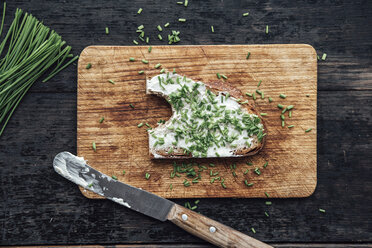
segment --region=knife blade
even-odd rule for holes
[[[59,174],[67,179],[80,186],[126,207],[161,221],[168,220],[194,235],[212,243],[220,247],[272,247],[222,224],[156,195],[146,191],[118,181],[96,170],[87,164],[85,160],[68,152],[61,152],[55,156],[53,163],[54,170]]]

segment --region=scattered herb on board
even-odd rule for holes
[[[103,123],[104,119],[104,117],[101,117],[100,121],[99,119],[99,123]]]
[[[269,32],[269,27],[270,26],[266,25],[265,33],[268,34]]]
[[[269,198],[271,196],[266,192],[264,192],[266,197]]]
[[[125,169],[124,171],[123,169],[122,174],[125,175],[126,173]]]
[[[307,129],[306,128],[305,132],[309,132],[313,129],[311,128]]]
[[[133,43],[136,45],[140,44],[135,40],[133,40]]]
[[[141,14],[143,10],[142,8],[139,8],[137,12],[137,14]]]
[[[262,81],[261,79],[257,85],[257,87],[261,87],[260,86],[262,82]]]
[[[142,122],[138,124],[137,127],[139,128],[143,126],[144,124]]]
[[[130,57],[129,60],[130,62],[134,62],[136,60],[132,57]]]
[[[86,67],[86,69],[90,69],[92,66],[91,62],[90,64],[89,62]]]
[[[251,230],[255,235],[256,231],[252,226]]]
[[[211,32],[214,33],[214,26],[212,24],[211,28]]]
[[[118,178],[114,175],[112,175],[112,179],[117,180]]]
[[[148,53],[151,53],[152,49],[152,46],[149,46],[148,51]]]
[[[179,18],[178,21],[181,22],[186,22],[186,19],[184,18]]]
[[[151,175],[150,173],[146,173],[145,176],[146,180],[150,180],[149,179]]]
[[[105,31],[106,35],[110,34],[109,33],[109,28],[107,27],[106,26]]]
[[[137,73],[139,74],[144,74],[144,71],[142,70]]]
[[[249,15],[249,12],[244,13],[242,14],[244,18],[245,17]]]
[[[282,94],[278,95],[283,99],[287,98],[286,97],[286,95]]]
[[[246,57],[247,61],[249,58],[251,53],[249,51]]]
[[[325,213],[327,211],[325,209],[319,208],[319,212]]]
[[[323,53],[322,58],[323,61],[326,60],[327,54],[325,53]]]
[[[133,104],[129,104],[129,106],[133,109],[134,109],[134,105]]]
[[[115,85],[115,82],[113,80],[109,79],[108,82],[114,85]]]
[[[165,24],[164,25],[165,29],[166,28],[171,24],[169,22]]]
[[[266,201],[265,204],[268,205],[272,205],[272,202],[270,201]]]
[[[96,143],[94,142],[92,142],[92,148],[96,153]]]
[[[264,212],[265,216],[269,217],[269,215],[266,211]]]
[[[293,128],[295,126],[293,125],[289,125],[288,128]]]

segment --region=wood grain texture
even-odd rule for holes
[[[216,221],[212,220],[189,209],[183,207],[177,204],[175,204],[169,213],[168,220],[190,233],[211,243],[219,247],[226,248],[237,248],[241,247],[250,248],[271,248],[273,247],[233,229]]]
[[[160,45],[165,43],[155,39],[158,32],[154,25],[170,22],[173,29],[182,31],[180,45],[304,43],[312,44],[319,54],[328,53],[327,60],[318,62],[318,79],[317,136],[318,184],[315,193],[307,198],[273,199],[273,205],[266,207],[264,199],[202,199],[198,205],[198,212],[276,247],[371,247],[371,236],[372,172],[371,168],[372,154],[371,147],[372,65],[371,26],[366,24],[372,23],[372,2],[363,0],[349,1],[342,0],[322,1],[235,1],[189,1],[189,7],[176,6],[173,0],[156,1],[140,0],[73,1],[7,0],[5,31],[9,25],[16,7],[27,10],[59,33],[73,48],[73,53],[78,54],[87,46],[92,44],[113,45],[133,45],[132,40],[137,37],[134,31],[138,25],[144,24],[153,44]],[[36,82],[19,106],[0,141],[0,245],[36,245],[55,246],[99,244],[105,247],[115,247],[114,244],[126,244],[122,247],[212,247],[170,223],[161,223],[105,200],[93,200],[85,198],[74,184],[67,181],[55,173],[52,168],[53,157],[59,152],[66,150],[76,153],[76,116],[77,86],[76,65],[72,65],[47,83]],[[250,11],[250,18],[240,18],[241,12]],[[139,7],[145,8],[142,17],[135,14]],[[191,199],[176,199],[176,203],[183,204]],[[269,25],[271,31],[266,36],[264,32],[265,25]],[[176,22],[181,16],[189,20],[185,23]],[[110,35],[104,35],[105,26],[110,27]],[[215,26],[216,33],[209,32],[210,24]],[[319,213],[318,208],[327,209],[325,214]],[[255,235],[249,230],[252,226],[257,230]],[[269,218],[264,215],[264,210],[270,214]]]
[[[119,180],[167,198],[226,197],[265,197],[264,192],[275,198],[282,197],[305,197],[312,194],[316,186],[316,112],[317,86],[316,53],[310,45],[284,45],[189,46],[165,47],[154,46],[151,53],[147,53],[147,47],[125,47],[91,46],[83,50],[80,56],[78,65],[77,144],[78,155],[88,160],[90,165],[106,174],[117,176]],[[162,67],[192,78],[198,78],[202,81],[217,81],[216,72],[228,75],[228,82],[243,92],[256,92],[258,81],[263,80],[259,88],[266,96],[263,100],[258,95],[255,105],[259,112],[269,114],[264,118],[268,133],[264,149],[258,155],[248,158],[204,159],[183,160],[186,162],[194,161],[207,165],[213,162],[216,166],[213,170],[219,172],[221,177],[225,178],[227,189],[223,189],[219,182],[210,184],[209,170],[204,171],[198,183],[189,187],[183,187],[184,177],[171,179],[170,174],[173,169],[172,160],[158,160],[150,159],[146,127],[138,128],[138,123],[148,123],[154,127],[159,119],[168,119],[171,115],[169,104],[159,97],[145,94],[145,76],[137,73],[141,70],[145,70],[147,75],[154,75],[160,71],[153,68],[157,63],[161,63]],[[294,105],[292,119],[286,114],[286,126],[281,128],[280,111],[277,106],[278,102],[285,106]],[[233,162],[237,164],[237,177],[233,176],[230,167]],[[259,177],[253,171],[257,166],[263,173]],[[243,183],[246,179],[255,184],[249,188]],[[95,194],[83,190],[84,195],[95,198]],[[151,173],[151,179],[145,180],[145,173]],[[92,150],[92,142],[96,143],[97,151]],[[245,57],[248,51],[252,53],[248,61]],[[149,64],[142,64],[141,59],[149,60]],[[287,95],[286,99],[279,98],[280,93]],[[246,175],[242,174],[248,167],[251,171]],[[129,57],[135,57],[137,62],[130,62]],[[307,128],[314,128],[310,133],[304,133]],[[93,64],[90,70],[85,68],[88,63]],[[115,81],[115,85],[109,84],[108,79]],[[104,123],[98,123],[101,117],[105,118]],[[274,100],[271,104],[268,100],[269,95]],[[263,169],[266,160],[270,165]],[[286,127],[292,124],[296,126],[291,129]],[[252,162],[254,166],[247,166],[248,161]],[[171,182],[174,190],[168,188]],[[135,108],[131,108],[128,104],[133,104]]]

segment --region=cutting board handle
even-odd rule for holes
[[[168,216],[168,220],[190,233],[215,245],[221,247],[233,247],[256,248],[268,248],[272,246],[266,244],[251,237],[220,223],[179,205],[175,204],[171,210]]]

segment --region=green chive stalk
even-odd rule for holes
[[[9,120],[22,99],[34,83],[48,71],[49,74],[41,81],[46,82],[73,62],[78,59],[78,56],[73,57],[70,46],[65,46],[66,43],[55,31],[51,30],[30,14],[24,12],[17,8],[14,19],[6,35],[0,43],[0,136],[1,136]],[[2,20],[4,20],[5,11],[4,11]],[[69,60],[67,58],[74,57]],[[1,34],[2,28],[0,29]]]

